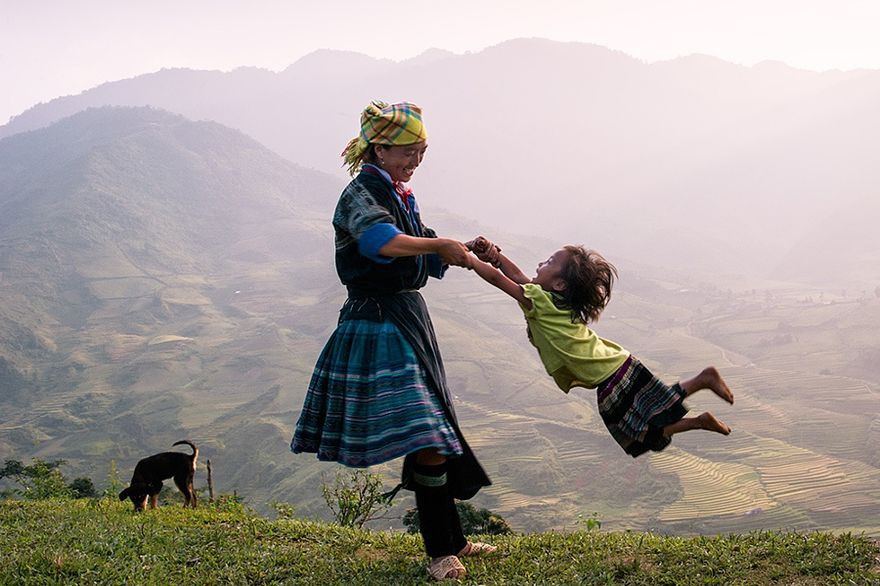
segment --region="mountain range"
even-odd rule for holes
[[[316,357],[333,328],[345,293],[333,273],[331,212],[344,182],[335,176],[294,164],[237,130],[151,108],[103,107],[84,111],[44,127],[0,139],[0,293],[0,454],[5,458],[66,458],[70,475],[90,475],[100,484],[115,465],[124,481],[137,460],[188,437],[212,463],[217,490],[237,493],[265,511],[274,500],[292,503],[300,515],[328,518],[319,490],[335,466],[289,452],[288,445]],[[425,289],[463,429],[494,482],[475,499],[524,531],[571,527],[593,513],[610,529],[650,529],[666,532],[711,532],[774,528],[839,528],[880,534],[877,393],[876,328],[880,326],[880,298],[870,292],[821,292],[808,288],[724,289],[695,275],[646,265],[626,260],[613,301],[597,326],[601,333],[635,351],[658,375],[671,381],[713,362],[722,370],[738,398],[731,408],[706,395],[693,398],[692,409],[711,409],[735,428],[730,438],[697,432],[685,434],[666,452],[633,460],[621,452],[603,428],[589,390],[561,394],[546,375],[526,335],[518,307],[467,271],[454,270]],[[488,230],[485,225],[441,209],[444,200],[419,197],[425,222],[445,235],[463,239]],[[554,244],[545,239],[502,232],[501,239],[512,258],[527,258]],[[374,468],[392,486],[398,463]],[[413,504],[405,492],[396,499],[396,513]]]
[[[699,55],[649,64],[597,45],[520,38],[465,56],[436,50],[399,63],[341,51],[318,50],[277,73],[248,67],[226,72],[171,69],[105,84],[79,94],[37,105],[0,127],[0,137],[39,128],[88,107],[108,105],[155,106],[198,120],[209,119],[242,131],[289,160],[343,178],[338,155],[346,141],[357,132],[359,111],[372,99],[410,100],[423,106],[431,147],[413,185],[419,194],[498,232],[550,235],[562,241],[584,242],[609,254],[656,266],[709,274],[728,273],[741,281],[753,278],[798,281],[820,287],[874,288],[880,240],[869,219],[878,217],[880,115],[875,105],[880,97],[880,72],[873,70],[810,72],[769,61],[746,67]]]

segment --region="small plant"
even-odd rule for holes
[[[125,486],[123,482],[119,478],[116,460],[111,460],[107,478],[107,486],[102,494],[106,498],[110,498],[115,499],[119,493]]]
[[[382,514],[391,506],[383,494],[381,476],[362,470],[348,471],[338,470],[331,485],[326,479],[322,483],[322,495],[327,505],[332,512],[337,523],[345,527],[356,527],[361,528],[368,521],[383,518]]]
[[[593,511],[589,516],[585,517],[579,513],[578,518],[578,523],[585,527],[587,532],[597,531],[601,529],[602,523],[598,516],[598,512]]]
[[[235,491],[231,494],[222,493],[216,496],[214,502],[209,504],[210,507],[216,510],[230,513],[245,514],[249,514],[253,511],[244,502],[244,498]]]
[[[295,518],[295,507],[289,503],[277,501],[274,501],[270,504],[275,511],[279,519],[286,519],[290,520]]]

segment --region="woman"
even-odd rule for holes
[[[333,216],[337,272],[349,295],[340,312],[339,323],[317,361],[291,446],[293,452],[315,452],[320,460],[335,461],[351,467],[366,467],[405,456],[401,486],[415,491],[421,533],[431,562],[427,571],[436,579],[462,578],[467,572],[458,557],[493,552],[494,546],[469,542],[464,538],[453,498],[466,499],[491,483],[465,441],[457,423],[430,317],[419,290],[430,276],[441,279],[449,265],[470,267],[467,249],[457,240],[439,238],[421,222],[419,207],[406,185],[425,155],[428,142],[419,107],[412,104],[372,102],[362,113],[360,135],[349,142],[342,155],[353,179],[343,191]]]

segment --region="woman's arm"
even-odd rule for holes
[[[522,284],[514,281],[509,278],[499,270],[482,261],[472,259],[472,268],[482,279],[506,293],[527,309],[532,309],[532,301],[526,297],[523,290]]]
[[[447,264],[471,268],[473,261],[464,245],[458,241],[446,238],[427,238],[410,236],[405,234],[398,234],[381,247],[378,252],[383,256],[392,257],[412,256],[435,253],[439,255],[442,261]]]

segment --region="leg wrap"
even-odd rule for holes
[[[413,478],[415,485],[416,503],[419,515],[420,531],[424,541],[427,554],[432,558],[455,554],[463,548],[464,544],[458,545],[462,540],[460,523],[454,503],[446,484],[446,463],[438,465],[429,465],[415,464],[413,468]]]

